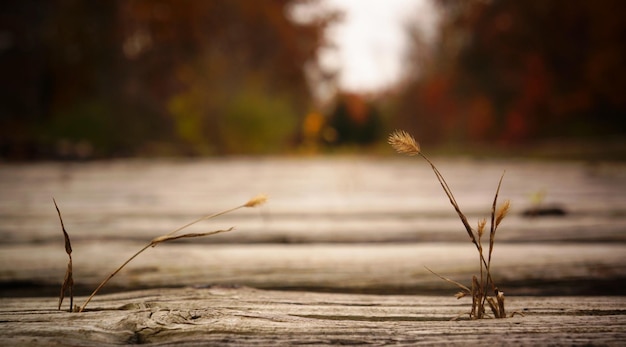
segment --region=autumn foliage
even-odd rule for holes
[[[293,14],[298,6],[324,3],[316,0],[133,0],[5,0],[0,5],[0,72],[4,78],[0,90],[0,158],[84,158],[126,156],[199,155],[285,153],[299,146],[318,148],[322,145],[357,146],[381,143],[385,132],[396,127],[409,130],[426,143],[466,143],[470,142],[519,144],[546,139],[588,139],[623,138],[626,133],[626,69],[622,66],[626,58],[626,27],[621,0],[586,1],[506,0],[434,0],[440,15],[434,40],[428,40],[416,29],[407,30],[413,47],[405,65],[406,79],[377,95],[357,95],[333,86],[338,71],[325,71],[318,61],[322,49],[332,49],[328,28],[342,17],[328,7],[302,21]],[[326,104],[316,99],[315,88],[322,84],[338,91]]]
[[[460,1],[438,0],[442,17],[436,42],[430,45],[425,43],[418,32],[413,31],[414,45],[411,61],[420,73],[411,75],[402,94],[398,123],[414,132],[425,142],[484,142],[517,143],[549,138],[603,137],[609,135],[624,135],[626,131],[626,97],[622,91],[626,88],[626,70],[623,66],[626,56],[626,47],[623,43],[626,36],[626,23],[623,19],[624,2],[617,0],[591,1],[496,0],[492,1]]]
[[[311,107],[311,93],[307,76],[319,69],[316,58],[317,50],[325,45],[324,28],[334,19],[333,14],[321,15],[304,22],[291,19],[292,8],[302,2],[297,0],[248,1],[244,0],[195,1],[191,0],[90,0],[8,0],[0,4],[0,71],[4,77],[0,97],[0,156],[20,158],[182,154],[260,153],[277,151],[289,144],[299,129],[301,119]]]

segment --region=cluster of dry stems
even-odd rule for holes
[[[481,319],[486,317],[485,310],[485,303],[488,304],[495,318],[506,318],[504,293],[498,290],[491,276],[491,262],[497,228],[510,209],[510,203],[508,199],[496,209],[498,196],[504,174],[500,178],[492,205],[489,232],[489,243],[487,260],[484,256],[482,238],[485,232],[487,221],[483,219],[479,221],[476,230],[471,227],[466,217],[461,211],[450,188],[441,173],[426,155],[420,150],[420,146],[411,135],[404,131],[395,131],[389,137],[388,142],[397,152],[411,156],[421,156],[431,167],[449,200],[457,213],[466,230],[471,241],[475,246],[479,254],[480,278],[473,276],[471,289],[460,283],[439,275],[427,268],[431,272],[444,280],[456,285],[462,290],[456,294],[457,299],[467,296],[472,296],[472,308],[469,314],[471,319]],[[488,295],[493,292],[493,296]]]

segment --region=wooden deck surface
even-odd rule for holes
[[[286,289],[325,292],[384,294],[455,294],[456,287],[434,276],[425,267],[470,286],[472,275],[478,274],[478,258],[476,250],[470,242],[459,243],[281,244],[248,244],[172,243],[150,248],[132,261],[108,283],[103,292],[156,288],[219,284],[226,285],[241,285],[264,289]],[[624,295],[626,254],[626,244],[587,243],[527,244],[505,243],[496,246],[493,255],[492,273],[496,283],[504,291],[514,295]],[[17,245],[0,245],[0,263],[5,265],[0,274],[0,293],[4,296],[57,296],[65,271],[67,257],[61,244],[21,244]],[[75,286],[78,294],[87,295],[110,273],[145,244],[137,242],[103,241],[73,244],[73,261]]]
[[[122,161],[76,164],[44,163],[0,166],[0,346],[39,346],[62,345],[89,346],[149,343],[153,345],[335,345],[358,344],[385,345],[623,345],[626,340],[626,182],[624,164],[605,164],[464,160],[437,161],[472,224],[488,215],[498,177],[507,170],[500,197],[511,200],[513,207],[497,236],[492,265],[493,280],[507,296],[507,311],[525,314],[501,320],[449,320],[455,317],[465,318],[471,307],[469,299],[454,299],[455,287],[431,274],[424,267],[467,285],[478,270],[478,256],[428,166],[412,161],[375,158],[244,159],[176,161]],[[150,240],[205,214],[236,206],[260,191],[270,194],[270,203],[258,210],[242,211],[196,227],[196,232],[235,227],[235,231],[203,239],[173,242],[148,249],[122,270],[80,314],[56,310],[58,294],[67,263],[59,221],[50,197],[56,197],[72,241],[76,304],[81,305],[86,297],[107,275]],[[521,212],[532,205],[528,197],[545,188],[548,194],[544,202],[565,208],[567,216],[526,219]]]
[[[69,313],[67,297],[62,311],[56,310],[58,292],[63,274],[58,265],[66,260],[62,250],[34,244],[0,247],[0,260],[15,271],[2,273],[5,284],[24,282],[23,287],[3,288],[6,294],[0,301],[0,345],[41,346],[67,345],[88,346],[136,344],[198,346],[259,345],[454,345],[622,345],[626,338],[626,296],[562,296],[570,294],[611,292],[620,294],[625,250],[623,244],[609,245],[561,244],[557,246],[532,244],[502,244],[494,260],[494,278],[507,295],[506,310],[525,314],[499,320],[469,321],[467,317],[471,304],[469,298],[455,300],[456,288],[427,272],[422,265],[428,265],[442,274],[467,284],[478,266],[475,252],[469,243],[379,244],[306,244],[286,245],[264,244],[201,244],[173,243],[148,250],[115,277],[105,289],[118,293],[96,295],[83,313]],[[84,244],[74,252],[74,274],[80,296],[75,298],[74,304],[82,305],[88,293],[111,271],[142,244],[103,242]]]
[[[450,296],[415,296],[336,294],[289,291],[271,291],[240,287],[213,286],[206,288],[156,289],[97,296],[88,312],[72,313],[56,310],[57,298],[0,298],[0,346],[54,346],[59,345],[90,346],[136,344],[191,346],[265,345],[411,345],[553,345],[622,345],[626,339],[626,297],[507,297],[508,311],[524,313],[507,319],[472,321],[465,318],[471,304],[468,298],[458,300]],[[449,321],[459,315],[459,321]]]

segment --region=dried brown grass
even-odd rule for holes
[[[64,237],[65,247],[66,252],[69,258],[66,271],[60,293],[59,297],[58,306],[59,311],[65,296],[66,291],[70,290],[69,291],[70,300],[69,311],[72,312],[73,306],[73,284],[72,255],[71,257],[72,249],[70,240],[69,235],[65,229],[61,214],[57,204],[53,197],[53,200],[57,213],[59,217]]]
[[[491,262],[497,229],[500,224],[510,209],[510,203],[508,199],[497,208],[497,202],[504,174],[500,177],[492,205],[489,232],[489,242],[487,259],[485,259],[482,241],[487,221],[483,219],[479,221],[476,230],[471,227],[461,210],[452,192],[443,176],[429,158],[422,152],[418,143],[407,131],[397,130],[389,136],[388,143],[399,153],[411,156],[419,155],[430,165],[449,200],[461,221],[471,241],[477,249],[479,257],[479,277],[473,275],[471,289],[458,282],[442,276],[427,268],[427,270],[444,280],[455,285],[462,290],[455,295],[458,299],[467,296],[472,296],[472,307],[469,313],[470,319],[479,319],[486,318],[485,303],[489,306],[494,318],[506,318],[504,293],[498,289],[492,278],[491,271]],[[493,296],[488,294],[492,292]]]
[[[235,228],[233,227],[222,230],[217,230],[201,233],[189,233],[175,235],[179,232],[201,221],[211,219],[242,208],[251,208],[259,206],[263,204],[267,201],[267,195],[261,194],[254,197],[243,204],[233,208],[216,213],[203,216],[172,231],[167,234],[156,237],[129,258],[105,278],[86,300],[83,305],[74,307],[73,311],[78,312],[83,312],[87,305],[98,292],[103,287],[130,262],[140,254],[150,247],[155,247],[162,243],[185,238],[192,238],[203,237],[231,231]],[[69,243],[69,236],[63,226],[63,221],[61,220],[63,230],[66,242],[66,251],[70,257],[64,283],[61,291],[61,295],[59,301],[59,309],[62,302],[64,293],[68,285],[71,293],[73,283],[71,265],[71,247]],[[60,212],[57,206],[59,218],[61,218]],[[70,304],[70,311],[72,311],[72,301]]]

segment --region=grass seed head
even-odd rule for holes
[[[495,223],[497,227],[503,219],[507,214],[510,208],[510,200],[506,200],[499,208],[497,212],[496,213],[496,221]]]
[[[405,131],[401,130],[396,130],[388,137],[388,142],[398,153],[410,155],[411,156],[420,154],[420,149],[419,145],[416,141],[410,134]]]
[[[458,299],[460,299],[468,295],[468,293],[464,291],[460,291],[454,295]]]
[[[486,223],[486,219],[483,218],[482,220],[479,220],[477,228],[477,232],[480,239],[481,238],[484,232],[484,230]]]
[[[268,197],[264,194],[260,194],[252,198],[245,204],[244,203],[244,207],[255,207],[259,206],[263,204],[267,201]]]

